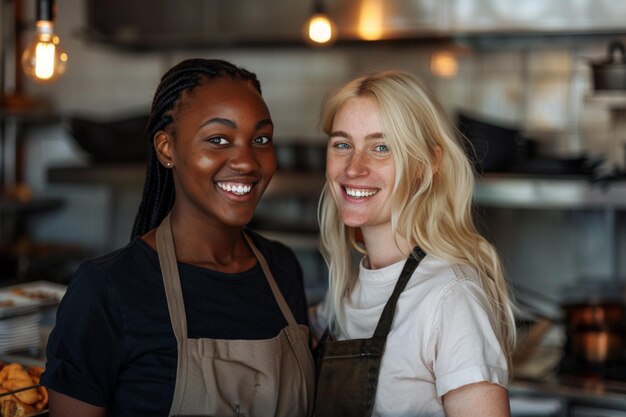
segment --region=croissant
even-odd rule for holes
[[[36,412],[35,408],[29,405],[20,402],[16,400],[10,399],[11,400],[3,401],[1,411],[3,417],[25,417]]]
[[[33,388],[0,397],[0,417],[25,417],[43,409],[48,405],[48,391],[46,387],[39,386]],[[21,364],[13,363],[0,368],[0,393],[5,393],[11,391],[40,384],[40,377],[43,372],[44,368],[34,366],[25,368]]]

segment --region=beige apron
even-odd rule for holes
[[[249,245],[261,266],[275,298],[288,324],[276,337],[270,339],[252,340],[188,339],[187,334],[187,324],[181,287],[170,224],[169,214],[157,229],[157,251],[162,272],[170,317],[177,342],[178,356],[176,383],[170,416],[253,417],[303,417],[312,415],[314,388],[314,365],[308,345],[309,331],[307,327],[297,323],[281,293],[262,254],[258,251],[249,237],[244,235]]]

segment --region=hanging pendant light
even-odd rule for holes
[[[22,55],[22,66],[25,73],[36,82],[43,83],[48,83],[56,81],[65,71],[68,59],[68,56],[61,46],[59,37],[54,31],[54,0],[35,0],[36,9],[37,27],[37,33]]]
[[[332,44],[335,40],[337,36],[337,30],[336,26],[326,13],[323,0],[314,0],[313,5],[313,12],[305,24],[305,38],[314,45],[325,46]]]

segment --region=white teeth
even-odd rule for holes
[[[250,192],[252,187],[250,184],[233,184],[227,183],[217,182],[218,187],[228,192],[231,192],[237,195],[242,195],[246,194]]]
[[[377,193],[379,191],[377,190],[372,190],[374,189],[367,190],[359,189],[345,188],[346,192],[350,197],[357,198],[366,198],[371,196]]]

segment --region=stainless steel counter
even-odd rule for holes
[[[558,379],[554,378],[540,381],[513,381],[509,389],[513,417],[525,417],[530,415],[548,417],[609,417],[626,416],[626,382],[603,381],[595,379],[562,378]]]

